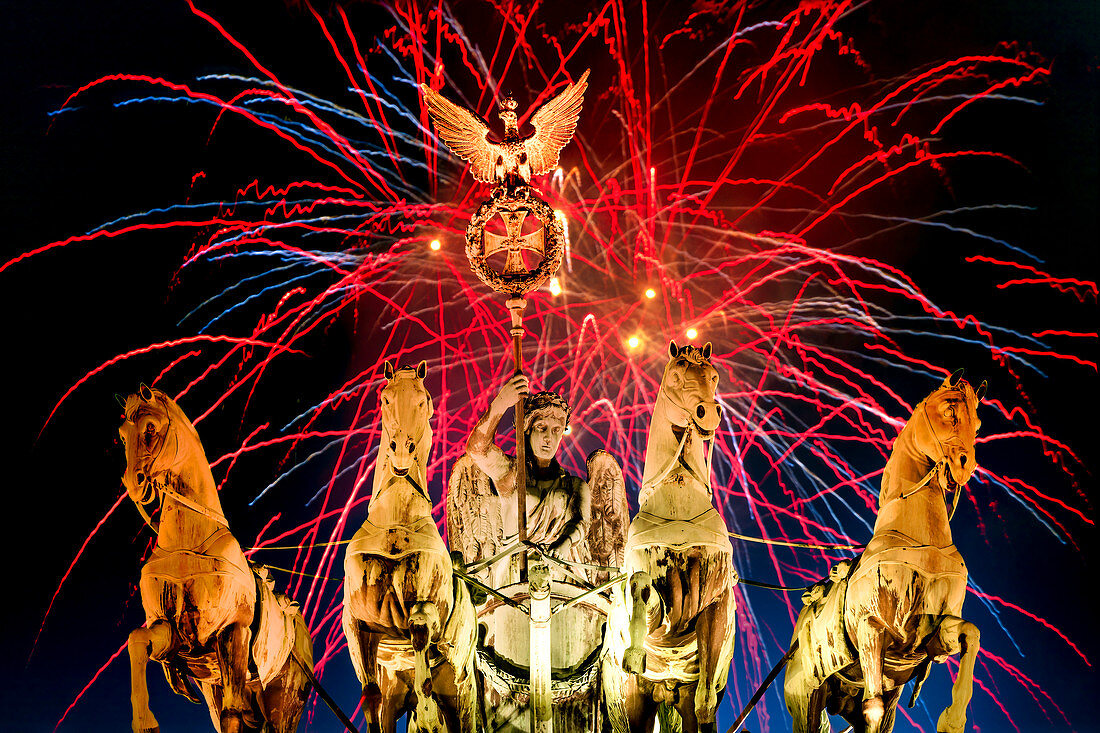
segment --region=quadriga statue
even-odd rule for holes
[[[723,518],[713,505],[711,482],[711,451],[720,416],[716,393],[719,375],[711,363],[711,345],[681,347],[672,342],[650,425],[638,511],[630,526],[626,541],[624,571],[629,577],[628,587],[619,596],[610,621],[605,686],[608,711],[615,733],[653,730],[654,720],[660,715],[661,730],[716,731],[716,707],[725,687],[734,646],[737,575],[732,566],[732,547]]]
[[[833,568],[829,579],[809,588],[796,625],[792,645],[797,644],[787,669],[784,688],[787,706],[793,716],[795,733],[824,733],[829,730],[828,713],[842,716],[859,733],[888,733],[893,727],[896,706],[906,681],[915,680],[910,706],[914,705],[933,661],[944,662],[949,655],[962,654],[950,705],[938,718],[939,733],[962,733],[972,692],[973,670],[980,643],[979,629],[961,617],[967,582],[967,568],[953,543],[949,521],[962,489],[975,469],[975,439],[980,424],[975,411],[985,391],[984,383],[975,391],[961,376],[961,369],[917,405],[895,442],[882,478],[877,521],[871,541],[856,562],[844,561]],[[951,514],[945,499],[953,493]]]
[[[196,430],[177,404],[161,391],[142,386],[139,393],[125,399],[125,420],[118,430],[125,446],[127,463],[123,481],[129,495],[158,537],[151,556],[142,568],[139,588],[147,624],[129,634],[128,651],[131,662],[133,733],[159,731],[158,723],[150,709],[145,669],[150,659],[160,662],[172,689],[195,703],[205,698],[215,729],[224,733],[265,730],[286,733],[296,730],[309,690],[305,667],[312,667],[312,640],[297,605],[275,590],[265,570],[248,562],[226,521],[211,470]],[[160,500],[159,521],[153,521],[147,508]]]
[[[426,483],[426,467],[431,450],[433,402],[423,384],[427,364],[397,368],[385,362],[386,386],[380,391],[381,438],[367,518],[346,549],[343,624],[354,668],[362,686],[362,700],[371,732],[393,733],[399,716],[411,712],[410,731],[468,733],[476,730],[476,697],[474,667],[476,619],[466,586],[454,576],[450,555],[435,524]]]

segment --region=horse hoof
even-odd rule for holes
[[[622,665],[624,670],[629,673],[637,675],[644,674],[646,667],[646,653],[643,648],[629,647],[624,653]]]
[[[875,696],[864,700],[862,707],[863,716],[867,726],[868,733],[877,733],[884,716],[884,705],[881,697]]]
[[[221,733],[242,733],[243,729],[243,717],[238,711],[224,710],[220,716],[220,723]]]

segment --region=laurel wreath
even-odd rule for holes
[[[472,270],[483,282],[495,291],[515,297],[520,297],[540,287],[559,269],[563,257],[565,244],[564,227],[549,204],[534,195],[521,196],[505,193],[485,201],[471,219],[466,232],[466,253]],[[544,255],[536,268],[523,274],[506,274],[498,272],[490,267],[484,254],[483,232],[487,223],[503,211],[514,211],[518,209],[526,209],[540,221],[544,230]]]

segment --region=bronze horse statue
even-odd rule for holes
[[[670,355],[655,402],[647,444],[638,512],[628,530],[623,571],[629,578],[629,589],[620,594],[610,627],[619,627],[618,638],[611,634],[613,655],[628,642],[621,658],[627,678],[616,684],[614,664],[606,666],[611,684],[604,692],[614,730],[653,731],[654,720],[660,715],[662,731],[676,725],[674,709],[685,732],[716,730],[716,710],[725,686],[734,646],[737,575],[732,566],[732,548],[725,522],[713,505],[709,454],[720,417],[716,395],[718,375],[710,360],[712,345],[678,347],[673,341],[668,349]],[[622,637],[625,623],[629,623],[629,640]]]
[[[445,730],[463,733],[476,730],[477,708],[474,666],[476,615],[465,585],[454,576],[451,557],[434,522],[425,474],[432,443],[432,399],[423,384],[427,364],[394,368],[386,361],[385,374],[388,383],[380,392],[381,441],[367,517],[346,551],[342,625],[356,673],[362,685],[362,700],[371,731],[392,733],[402,712],[412,711],[410,730],[428,733]]]
[[[118,430],[126,449],[127,466],[122,480],[129,495],[157,535],[155,547],[141,571],[139,588],[147,624],[129,634],[133,733],[149,733],[160,730],[150,708],[145,669],[150,658],[161,663],[172,689],[196,703],[205,698],[215,728],[222,733],[260,730],[290,733],[296,729],[310,688],[306,668],[312,668],[312,640],[297,605],[275,591],[265,569],[251,565],[229,529],[209,465],[196,430],[175,402],[161,391],[144,386],[124,401],[125,420]],[[160,499],[159,523],[153,521],[145,507]]]
[[[828,713],[842,716],[857,733],[888,733],[893,727],[896,706],[906,681],[916,680],[909,706],[914,706],[932,661],[943,662],[949,655],[962,654],[950,706],[940,715],[936,729],[941,733],[962,733],[972,692],[973,670],[980,643],[979,629],[961,616],[967,583],[967,569],[952,540],[946,494],[954,491],[952,514],[962,489],[975,469],[975,439],[980,423],[975,412],[985,390],[984,382],[975,392],[958,371],[918,404],[897,438],[883,475],[873,538],[854,564],[846,560],[833,569],[830,580],[814,585],[803,598],[806,604],[797,620],[784,687],[787,707],[794,718],[794,733],[828,733]]]

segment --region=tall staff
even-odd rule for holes
[[[499,143],[492,140],[488,123],[471,110],[451,102],[425,84],[421,84],[422,98],[439,137],[456,156],[468,162],[475,180],[495,184],[491,198],[482,204],[471,220],[466,233],[466,251],[472,271],[493,290],[507,296],[506,304],[511,316],[512,353],[516,375],[523,372],[522,337],[526,295],[541,286],[559,269],[565,249],[564,225],[547,203],[533,194],[529,184],[531,176],[549,172],[557,166],[560,152],[572,137],[578,121],[588,77],[588,71],[539,108],[529,119],[535,133],[523,137],[519,131],[516,101],[510,97],[501,99],[499,114],[505,129]],[[519,541],[527,541],[526,472],[523,398],[515,406],[517,516]],[[490,257],[505,252],[504,267],[499,271],[490,266]],[[524,251],[540,258],[533,269],[526,268]],[[526,553],[521,555],[521,574],[526,579]]]
[[[501,99],[499,115],[506,129],[500,143],[490,140],[489,125],[469,109],[454,104],[422,83],[423,100],[440,138],[454,154],[468,162],[475,180],[496,184],[490,199],[482,204],[471,220],[466,233],[466,251],[472,271],[493,290],[507,296],[506,304],[511,316],[512,353],[516,375],[523,372],[522,336],[526,295],[539,287],[559,269],[565,249],[564,223],[547,203],[531,193],[530,176],[549,172],[557,166],[559,153],[575,132],[589,72],[538,109],[529,121],[535,133],[521,137],[514,98]],[[530,708],[532,733],[553,733],[550,643],[550,577],[544,565],[535,565],[528,579],[527,551],[519,553],[520,580],[530,580],[531,607]],[[517,531],[520,542],[527,542],[527,492],[523,397],[515,404]],[[504,266],[499,272],[490,265],[490,258],[504,252]],[[528,269],[524,260],[525,251],[539,258],[536,267]]]

